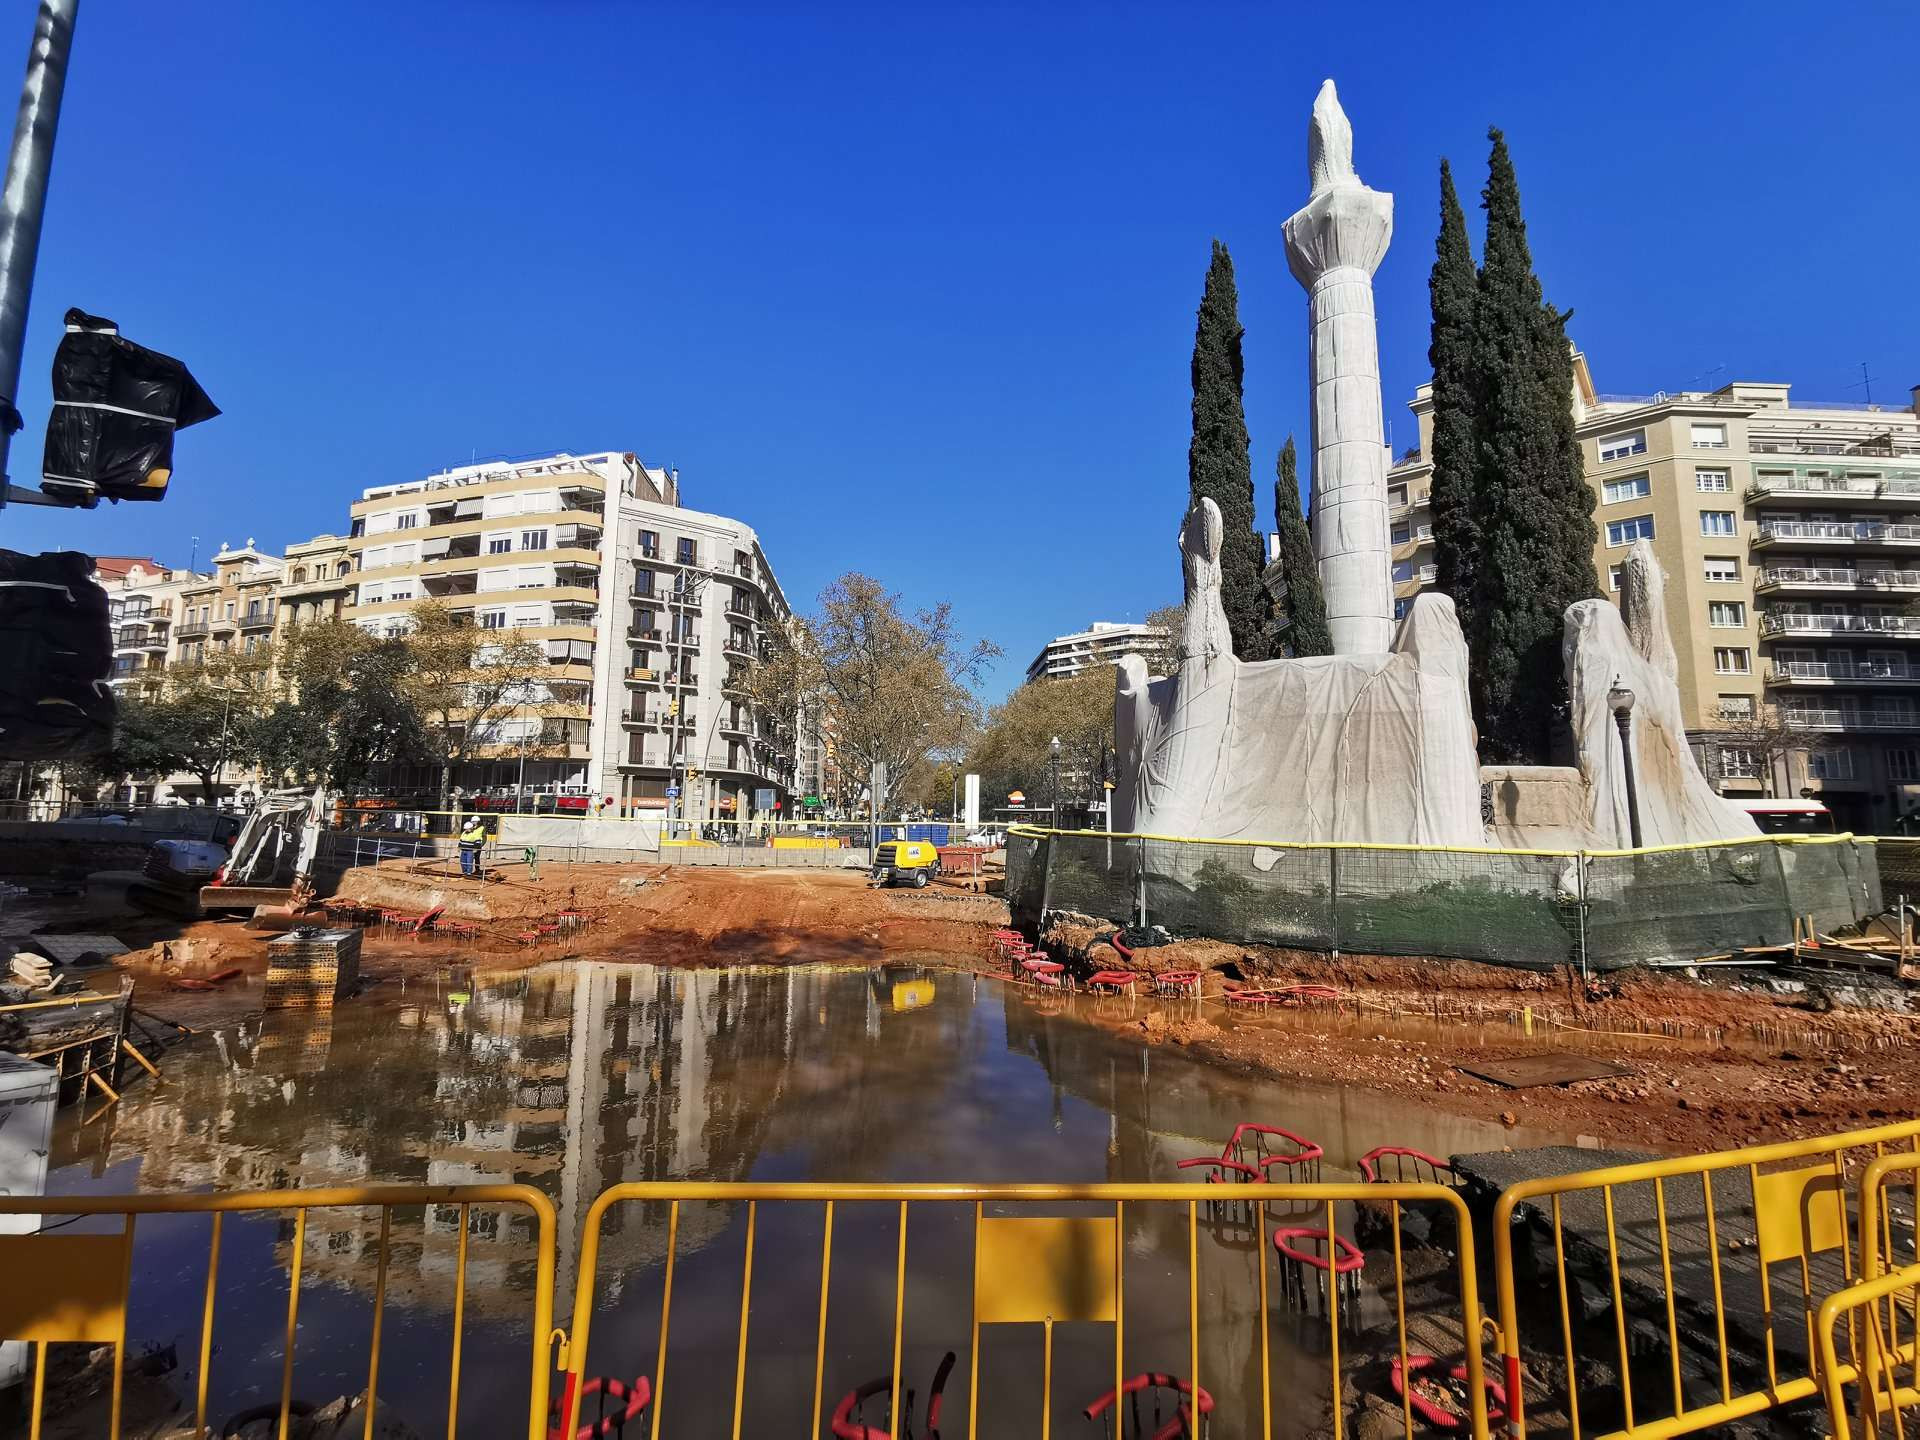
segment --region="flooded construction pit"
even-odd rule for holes
[[[1570,1139],[1407,1106],[1367,1090],[1302,1089],[1230,1073],[1170,1046],[1139,1045],[1111,1022],[1192,1003],[1047,995],[952,970],[787,968],[692,971],[582,961],[480,979],[457,970],[386,983],[331,1011],[279,1012],[195,1037],[167,1055],[163,1085],[142,1085],[84,1125],[71,1111],[56,1139],[54,1194],[525,1183],[550,1198],[559,1215],[554,1324],[570,1328],[587,1206],[606,1188],[628,1181],[1198,1182],[1176,1162],[1214,1154],[1241,1121],[1279,1125],[1323,1148],[1320,1164],[1279,1165],[1275,1178],[1355,1180],[1360,1156],[1385,1144],[1442,1155]],[[908,1221],[901,1295],[901,1206],[846,1198],[835,1205],[825,1329],[821,1328],[823,1204],[688,1201],[615,1203],[601,1227],[586,1374],[661,1383],[665,1434],[802,1434],[827,1433],[841,1396],[890,1371],[899,1303],[903,1389],[915,1390],[914,1433],[925,1434],[926,1391],[948,1350],[959,1357],[945,1388],[944,1433],[967,1433],[976,1248],[972,1203],[916,1202]],[[1120,1216],[1124,1372],[1191,1373],[1196,1316],[1201,1384],[1215,1402],[1213,1434],[1259,1433],[1263,1388],[1275,1418],[1322,1424],[1332,1400],[1322,1272],[1275,1257],[1275,1226],[1325,1227],[1327,1214],[1207,1206],[1145,1200]],[[382,1409],[421,1434],[446,1431],[456,1305],[461,1310],[458,1413],[461,1434],[525,1433],[539,1246],[525,1207],[401,1206],[390,1215],[378,1387]],[[290,1277],[299,1252],[299,1306],[291,1394],[314,1404],[364,1390],[382,1264],[378,1209],[312,1209],[300,1234],[291,1215],[224,1216],[206,1382],[211,1423],[280,1396]],[[199,1215],[139,1217],[128,1331],[134,1350],[157,1350],[189,1412],[197,1386],[212,1220]],[[1396,1350],[1392,1230],[1343,1203],[1335,1226],[1368,1246],[1365,1268],[1341,1288],[1345,1409],[1391,1403],[1387,1357]],[[1048,1346],[1040,1323],[986,1324],[978,1352],[980,1433],[1037,1432]],[[1460,1298],[1444,1224],[1427,1215],[1404,1226],[1412,1346],[1458,1360]],[[1052,1421],[1062,1434],[1097,1433],[1078,1412],[1114,1382],[1114,1328],[1067,1315],[1052,1329]],[[1097,1217],[1087,1236],[1111,1235],[1111,1205],[989,1204],[984,1216]],[[979,1290],[1013,1315],[1045,1279],[983,1265]],[[675,1265],[663,1373],[661,1311],[671,1224]],[[1103,1296],[1052,1296],[1032,1303],[1100,1309]],[[1270,1363],[1263,1385],[1259,1333],[1265,1283]],[[865,1423],[888,1428],[886,1394],[864,1407]]]

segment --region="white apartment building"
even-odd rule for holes
[[[180,595],[189,584],[204,583],[207,577],[189,571],[147,567],[137,562],[120,578],[102,578],[108,594],[110,623],[115,637],[110,683],[117,693],[140,692],[157,687],[172,648],[172,631],[180,615]]]
[[[1093,622],[1086,630],[1056,637],[1046,643],[1027,668],[1026,677],[1029,682],[1044,678],[1065,678],[1100,664],[1115,664],[1127,653],[1138,653],[1147,658],[1151,669],[1155,658],[1168,651],[1169,637],[1164,627],[1144,623]]]
[[[791,733],[752,713],[734,683],[739,662],[759,653],[763,619],[787,610],[753,532],[737,521],[682,508],[676,473],[646,467],[628,452],[472,464],[417,481],[368,488],[353,508],[348,540],[355,593],[348,615],[373,634],[402,635],[418,600],[436,597],[479,628],[515,630],[545,649],[549,673],[521,710],[499,721],[454,782],[467,792],[518,785],[523,757],[528,793],[608,796],[623,813],[667,807],[669,786],[678,779],[685,815],[740,819],[790,801]]]
[[[745,668],[761,655],[770,628],[785,623],[791,610],[754,530],[738,520],[681,506],[676,474],[644,471],[627,478],[608,504],[607,572],[619,580],[618,598],[601,612],[594,694],[595,718],[589,783],[596,792],[614,799],[621,813],[664,809],[696,819],[762,819],[795,813],[798,754],[795,717],[775,715],[753,704],[740,684]]]

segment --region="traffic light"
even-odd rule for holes
[[[670,701],[665,712],[669,718],[677,717],[679,710],[679,701],[676,699]]]

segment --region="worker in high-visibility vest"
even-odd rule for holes
[[[473,877],[478,875],[480,858],[486,839],[485,827],[479,815],[469,815],[459,836],[459,850],[462,875]]]

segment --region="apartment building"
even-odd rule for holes
[[[278,591],[278,625],[275,632],[276,640],[294,626],[347,617],[352,604],[354,587],[352,545],[347,538],[329,534],[289,545],[283,554],[283,576]]]
[[[1093,622],[1085,630],[1055,637],[1047,642],[1026,669],[1028,683],[1043,678],[1066,678],[1095,666],[1115,664],[1128,653],[1140,653],[1158,673],[1157,659],[1169,651],[1169,638],[1165,627],[1150,624],[1127,622]]]
[[[180,588],[177,617],[172,627],[172,663],[201,664],[211,655],[229,653],[251,654],[270,643],[276,622],[278,589],[285,564],[280,557],[257,549],[251,537],[244,546],[233,548],[223,544],[210,562],[207,574],[194,576]]]
[[[668,808],[672,788],[676,812],[709,818],[743,816],[788,806],[794,746],[791,727],[754,712],[739,689],[739,667],[760,652],[763,625],[786,614],[786,603],[752,531],[740,522],[682,507],[676,472],[648,468],[627,452],[470,464],[421,480],[369,488],[352,507],[347,549],[352,578],[351,619],[372,634],[403,635],[413,606],[428,596],[448,604],[455,617],[487,630],[511,630],[544,650],[548,673],[515,711],[497,722],[455,781],[466,792],[518,786],[522,771],[531,794],[586,794],[612,798],[623,812]]]
[[[1843,828],[1883,831],[1920,801],[1920,449],[1920,389],[1904,405],[1794,401],[1785,382],[1734,382],[1713,391],[1627,396],[1597,393],[1585,357],[1576,355],[1574,409],[1587,477],[1596,494],[1596,578],[1603,593],[1617,594],[1623,555],[1636,538],[1649,538],[1664,569],[1683,711],[1703,771],[1730,797],[1811,795],[1827,804]],[[1422,385],[1412,403],[1422,442],[1388,473],[1397,606],[1433,582],[1430,505],[1431,393]],[[1767,743],[1775,720],[1789,732],[1784,743]]]
[[[681,506],[677,475],[643,471],[627,478],[608,508],[607,566],[619,582],[618,598],[603,611],[594,701],[596,719],[590,785],[615,801],[621,814],[653,809],[706,820],[744,820],[794,814],[800,793],[796,788],[801,747],[796,715],[777,715],[755,703],[743,686],[746,668],[763,653],[771,630],[787,622],[791,609],[755,532],[741,521]]]
[[[110,683],[117,692],[152,693],[158,689],[160,676],[173,650],[172,632],[180,613],[181,593],[191,584],[204,583],[208,577],[186,570],[169,570],[154,562],[141,561],[126,567],[116,576],[100,571],[102,583],[107,592],[114,647]]]

